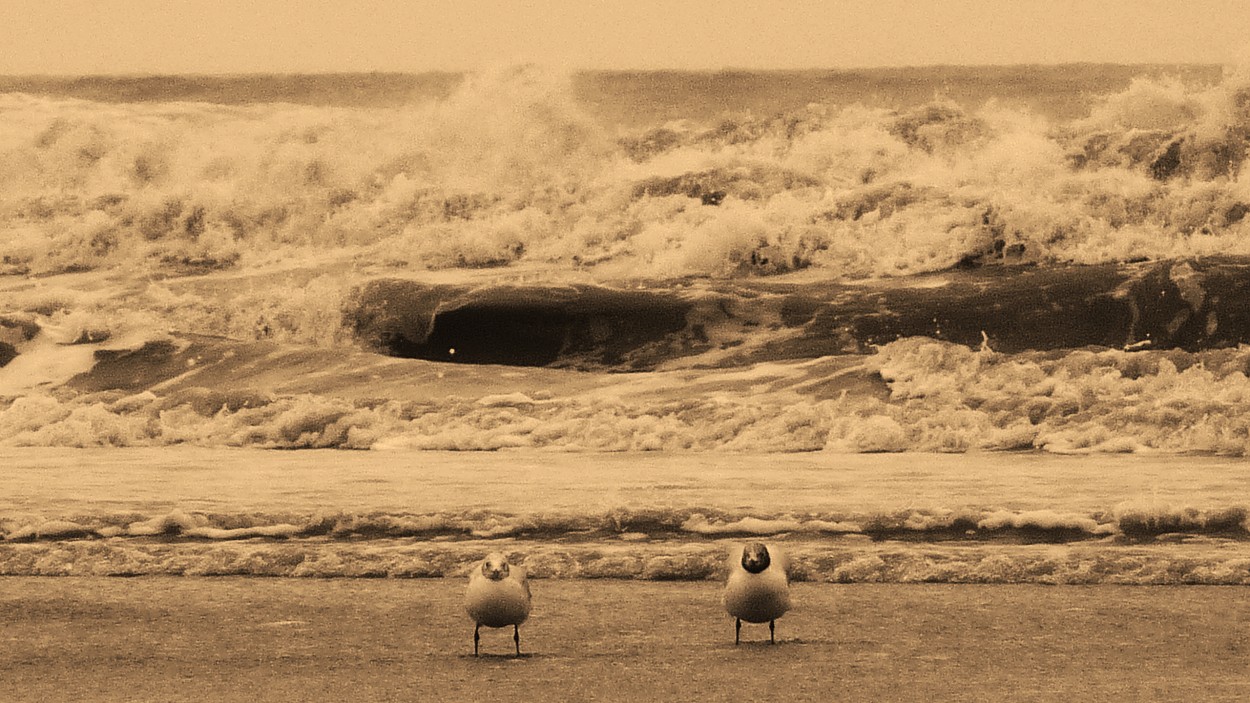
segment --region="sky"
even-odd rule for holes
[[[1250,3],[1243,0],[868,0],[864,1],[634,0],[607,3],[594,0],[157,0],[0,0],[0,74],[216,73],[465,70],[525,61],[569,69],[845,68],[906,65],[1101,62],[1128,63],[1235,63],[1250,55]]]

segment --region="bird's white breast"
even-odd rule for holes
[[[528,617],[530,610],[530,596],[525,584],[511,577],[496,581],[476,575],[470,581],[466,594],[465,605],[467,612],[478,624],[490,627],[502,627],[522,624]]]
[[[784,573],[777,569],[771,568],[757,574],[753,574],[741,569],[731,571],[723,598],[724,606],[731,616],[753,623],[762,623],[777,619],[790,609],[788,581]]]

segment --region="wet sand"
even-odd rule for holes
[[[744,626],[744,645],[734,647],[732,622],[719,607],[719,583],[535,580],[535,614],[522,629],[523,658],[513,659],[510,630],[483,631],[483,657],[472,657],[471,625],[461,609],[461,580],[318,580],[237,578],[0,578],[0,701],[132,701],[701,700],[982,700],[1045,701],[1127,695],[1139,700],[1250,701],[1250,589],[1239,587],[1180,587],[795,584],[796,609],[778,622],[778,645],[767,645],[767,626]]]

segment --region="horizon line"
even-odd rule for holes
[[[955,69],[1049,69],[1069,67],[1172,68],[1227,68],[1233,65],[1228,62],[1164,62],[1069,61],[1052,63],[1028,62],[968,64],[952,63],[846,66],[778,67],[756,68],[736,66],[687,68],[669,67],[623,68],[585,68],[555,69],[575,74],[664,73],[687,74],[782,73],[851,73],[856,72]],[[90,78],[129,79],[182,77],[203,78],[240,78],[264,76],[398,76],[433,75],[463,76],[490,70],[481,68],[449,69],[441,68],[407,70],[387,69],[363,70],[300,70],[201,72],[149,72],[43,73],[32,72],[0,73],[1,78],[76,79]],[[517,63],[504,68],[549,67],[541,63]]]

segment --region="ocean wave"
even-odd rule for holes
[[[1241,456],[1250,448],[1244,298],[1250,195],[1241,176],[1250,124],[1247,74],[1230,71],[1214,86],[1141,78],[1074,119],[942,99],[891,106],[814,104],[789,111],[617,127],[596,118],[567,78],[527,67],[471,76],[438,100],[390,106],[98,102],[10,93],[0,94],[0,275],[0,445],[12,446],[170,446],[373,449],[848,452],[1036,450],[1058,453],[1191,452]]]
[[[420,544],[399,540],[382,540],[365,544],[244,542],[196,544],[140,543],[101,540],[18,544],[0,543],[0,576],[237,576],[307,578],[397,578],[464,577],[488,551],[504,551],[513,563],[524,564],[531,577],[567,579],[723,580],[728,544],[617,544],[565,545],[541,543],[469,542],[450,544]],[[1250,585],[1250,558],[1241,547],[1214,540],[1199,544],[1140,546],[1075,545],[986,545],[873,543],[830,544],[784,542],[793,581],[847,583],[1004,583],[1176,585]]]
[[[1240,540],[1250,539],[1250,523],[1245,506],[1206,509],[1155,502],[1127,501],[1106,509],[1084,513],[1049,509],[903,508],[889,510],[805,513],[757,513],[700,507],[664,508],[615,508],[600,512],[508,513],[477,509],[430,513],[329,511],[313,513],[215,512],[176,509],[150,516],[133,512],[86,515],[0,514],[0,542],[20,543],[86,540],[185,542],[218,542],[263,539],[280,541],[371,540],[410,538],[439,542],[491,539],[571,543],[611,540],[640,541],[733,537],[766,537],[857,536],[874,540],[1060,543],[1112,538],[1125,543],[1207,535]]]
[[[1198,350],[1234,346],[1250,340],[1250,324],[1239,302],[1250,287],[1250,260],[1230,256],[1121,265],[982,268],[859,283],[812,280],[781,283],[738,280],[667,285],[656,283],[627,288],[586,285],[433,284],[398,278],[374,279],[355,289],[343,306],[344,324],[366,348],[395,356],[457,362],[633,371],[675,367],[744,366],[754,362],[871,352],[877,346],[906,337],[926,336],[974,347],[987,345],[1004,352],[1064,349],[1092,346]]]
[[[810,268],[843,278],[916,274],[967,262],[1112,262],[1224,253],[1248,254],[1245,216],[1250,197],[1240,179],[1250,127],[1244,75],[1231,72],[1214,88],[1145,78],[1098,104],[1086,118],[1060,122],[987,104],[977,109],[947,101],[900,109],[815,105],[785,114],[668,124],[622,134],[592,117],[566,78],[526,67],[472,76],[442,100],[403,106],[359,108],[281,104],[106,103],[0,94],[7,129],[0,143],[0,224],[8,234],[0,254],[0,272],[41,274],[132,267],[164,276],[248,270],[281,257],[329,256],[418,270],[509,266],[523,262],[600,278],[769,275]]]
[[[1250,448],[1249,348],[1235,347],[1197,351],[1090,349],[1003,353],[923,337],[907,338],[881,345],[872,355],[766,362],[731,368],[692,368],[625,374],[591,374],[575,371],[456,364],[187,336],[176,342],[151,343],[91,366],[61,386],[8,396],[0,400],[0,446],[193,446],[213,447],[476,450],[801,452],[970,451],[1038,450],[1054,453],[1193,453],[1244,456]]]

